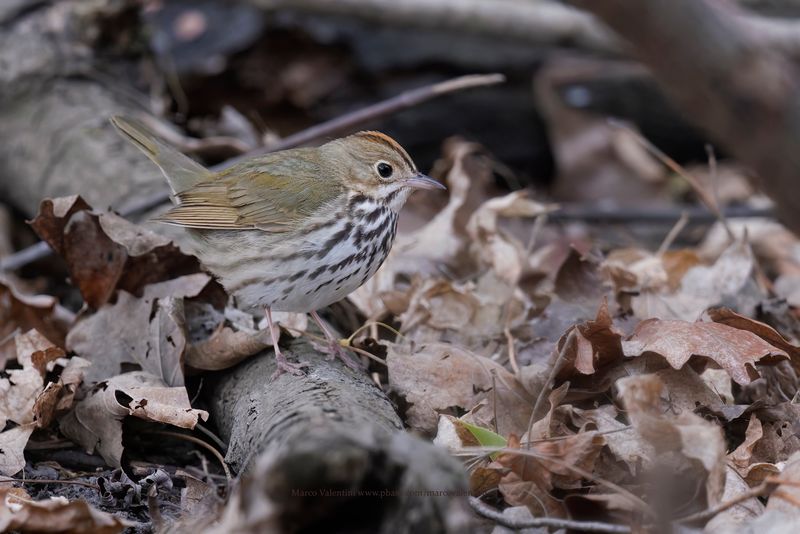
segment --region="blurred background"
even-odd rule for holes
[[[671,59],[653,71],[642,63],[665,36],[644,35],[653,42],[628,44],[593,15],[555,0],[444,0],[252,1],[104,0],[51,2],[13,0],[0,7],[3,75],[0,81],[0,191],[5,217],[18,222],[34,214],[41,197],[80,193],[93,205],[125,209],[163,190],[164,184],[113,137],[105,120],[114,112],[154,114],[177,127],[159,133],[209,165],[267,146],[286,136],[409,90],[465,74],[502,73],[505,83],[455,92],[348,129],[380,129],[400,140],[423,169],[432,169],[446,139],[456,136],[479,143],[491,158],[497,191],[529,189],[537,199],[559,202],[565,208],[553,218],[582,231],[604,221],[604,238],[616,245],[651,232],[660,236],[689,208],[691,227],[714,221],[689,185],[654,152],[659,149],[699,180],[711,184],[714,196],[735,214],[768,214],[770,204],[752,187],[753,168],[736,163],[703,121],[669,94],[671,80],[660,80],[661,70],[680,70],[687,59],[701,65],[708,59],[691,56],[691,46],[673,42],[662,52]],[[792,52],[795,9],[791,2],[741,1],[743,11],[732,12],[728,4],[709,2],[710,10],[774,36],[767,45]],[[686,93],[703,107],[703,82],[682,74]],[[22,228],[12,233],[12,250],[29,244],[33,238]],[[708,40],[703,49],[720,58],[715,48],[729,45]],[[636,21],[636,13],[612,13],[598,15]],[[679,31],[660,13],[664,34]],[[710,25],[703,20],[686,26],[687,31]],[[682,237],[691,241],[704,234],[691,230]],[[714,83],[728,86],[724,73]],[[120,178],[134,173],[146,178]]]

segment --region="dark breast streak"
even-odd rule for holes
[[[378,203],[357,194],[348,204],[348,215],[351,219],[347,224],[349,235],[336,237],[341,238],[336,246],[349,247],[353,252],[339,261],[321,266],[309,275],[310,280],[317,279],[317,283],[305,293],[308,294],[316,293],[327,289],[336,292],[352,279],[359,277],[357,287],[364,284],[378,269],[388,255],[396,232],[398,216],[385,205]]]

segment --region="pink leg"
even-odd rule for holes
[[[341,345],[338,339],[334,336],[325,323],[319,316],[315,310],[309,313],[323,332],[329,345],[319,350],[321,350],[329,354],[331,359],[337,357],[349,367],[355,370],[363,371],[363,366],[358,362],[352,359]]]
[[[301,368],[309,366],[304,361],[297,364],[290,363],[282,353],[278,344],[278,337],[276,333],[276,328],[273,323],[271,315],[271,309],[267,306],[265,310],[274,350],[276,358],[277,368],[270,379],[274,379],[284,372],[288,372],[297,376],[301,376],[304,374]]]

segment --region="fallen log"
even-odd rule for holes
[[[466,482],[463,467],[443,450],[406,432],[390,401],[365,373],[352,371],[338,361],[330,361],[317,355],[311,345],[301,338],[292,341],[285,351],[290,359],[307,361],[311,364],[306,377],[284,374],[272,382],[268,379],[276,368],[272,351],[268,350],[217,376],[210,399],[212,418],[217,422],[221,436],[229,445],[226,460],[235,471],[255,473],[246,484],[246,489],[267,496],[273,505],[272,518],[283,528],[291,531],[297,529],[376,532],[454,532],[464,517]],[[238,500],[241,517],[250,517],[255,511],[248,508],[251,497]]]

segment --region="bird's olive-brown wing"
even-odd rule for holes
[[[159,221],[191,228],[228,230],[237,229],[258,229],[273,233],[289,232],[302,227],[304,222],[325,214],[330,209],[332,217],[338,202],[344,202],[345,190],[341,183],[331,178],[320,165],[314,149],[296,149],[257,158],[237,164],[219,173],[209,180],[199,183],[176,195],[179,204],[158,219]]]

